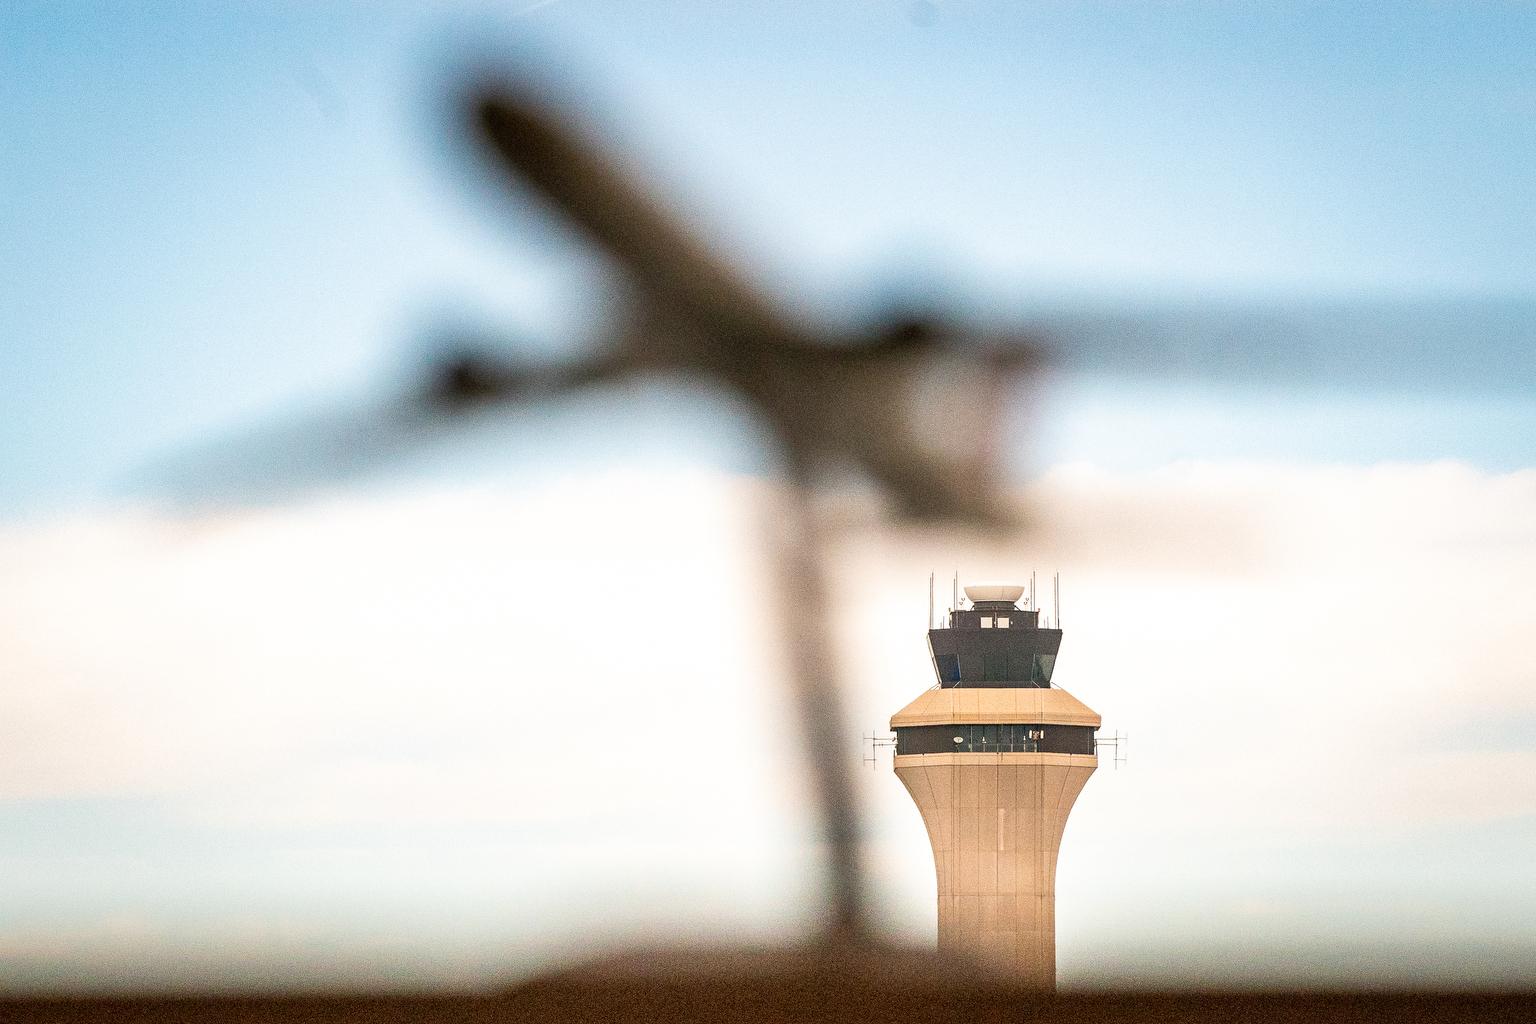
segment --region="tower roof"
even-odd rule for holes
[[[958,723],[1028,723],[1101,726],[1101,716],[1065,690],[1058,688],[945,688],[927,690],[891,718],[891,728],[924,725]]]

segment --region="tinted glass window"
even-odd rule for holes
[[[957,753],[1023,753],[1030,752],[1076,754],[1094,754],[1094,728],[1085,726],[1011,724],[1007,725],[945,725],[898,728],[896,754]]]

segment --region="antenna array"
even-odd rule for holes
[[[929,602],[928,629],[952,627],[952,613],[961,608],[959,573],[956,569],[952,582],[952,598],[948,617],[942,620],[936,619],[936,609],[935,574],[931,572],[929,582]],[[1053,573],[1052,615],[1041,623],[1049,627],[1061,629],[1060,594],[1060,572]],[[1041,608],[1037,593],[1037,572],[1031,569],[1025,608],[1029,611],[1040,612]]]
[[[862,760],[864,764],[869,765],[872,770],[878,770],[879,751],[886,748],[894,748],[896,744],[896,738],[895,734],[865,733],[863,737],[865,750]]]
[[[1117,730],[1111,737],[1095,737],[1095,754],[1101,747],[1113,747],[1112,766],[1117,770],[1120,765],[1128,763],[1128,758],[1125,752],[1128,741],[1128,734],[1122,734]]]

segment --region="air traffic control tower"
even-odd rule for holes
[[[1012,973],[1030,987],[1055,989],[1055,872],[1060,840],[1075,799],[1097,766],[1095,735],[1101,716],[1050,682],[1062,635],[1060,628],[1043,628],[1033,595],[1024,610],[1017,604],[1026,592],[1023,586],[966,586],[970,609],[955,608],[940,628],[929,628],[929,645],[938,683],[891,717],[896,737],[894,769],[918,806],[930,838],[937,873],[938,943],[941,950],[969,953]]]

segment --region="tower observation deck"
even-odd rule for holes
[[[1024,586],[967,586],[970,608],[954,608],[943,626],[928,629],[929,647],[938,683],[894,715],[890,723],[896,735],[895,770],[923,816],[934,855],[938,895],[938,941],[941,949],[971,953],[1042,989],[1055,989],[1055,871],[1061,836],[1076,797],[1097,766],[1094,737],[1102,718],[1051,681],[1063,631],[1042,626],[1032,595],[1028,607],[1019,608]]]

